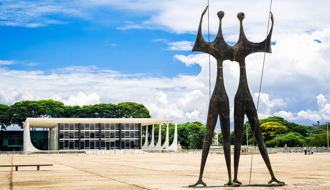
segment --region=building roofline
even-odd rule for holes
[[[177,118],[161,118],[157,119],[151,118],[27,118],[24,125],[25,126],[28,120],[30,127],[35,128],[51,128],[55,127],[58,123],[141,123],[141,126],[151,125],[152,124],[168,122],[177,120]]]

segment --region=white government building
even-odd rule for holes
[[[48,150],[98,150],[121,149],[131,149],[154,150],[162,150],[177,151],[177,118],[151,119],[153,118],[27,118],[24,125],[24,133],[23,150],[25,153],[29,153],[41,151],[34,147],[31,141],[30,132],[30,128],[48,128]],[[165,143],[161,145],[161,138],[158,138],[157,144],[154,140],[154,124],[162,124],[167,123]],[[146,132],[145,136],[148,136],[148,126],[152,126],[152,133],[151,142],[149,143],[147,138],[142,146],[142,127],[146,127]],[[169,122],[175,122],[174,138],[172,143],[169,142]],[[158,136],[161,137],[161,130],[159,130]]]

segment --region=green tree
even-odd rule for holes
[[[10,116],[8,111],[9,107],[9,106],[2,104],[0,104],[0,122],[1,130],[5,130],[7,126],[11,125],[10,124],[10,120],[11,116]]]
[[[323,134],[319,134],[315,135],[315,137],[309,141],[309,145],[312,146],[319,146],[317,147],[327,146],[327,134],[325,133],[321,133]],[[329,137],[330,139],[330,134]]]
[[[31,117],[37,118],[40,117],[44,117],[48,118],[55,117],[61,117],[64,112],[64,105],[63,103],[52,100],[40,100],[38,101],[27,101],[17,102],[13,105],[7,110],[8,114],[11,118],[10,119],[10,124],[16,124],[23,128],[26,118]]]
[[[287,130],[287,128],[281,124],[277,122],[264,122],[266,123],[262,123],[260,127],[261,127],[262,133],[265,141],[268,141],[272,139],[277,135],[275,134],[282,133],[282,134],[285,133]]]

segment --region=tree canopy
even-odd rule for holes
[[[1,129],[4,130],[11,125],[18,125],[22,128],[27,117],[42,118],[132,118],[150,118],[149,112],[143,104],[139,104],[132,102],[125,102],[117,104],[99,104],[83,106],[84,107],[76,106],[65,106],[62,102],[51,100],[41,100],[37,101],[27,101],[17,102],[10,106],[0,104],[0,121]]]

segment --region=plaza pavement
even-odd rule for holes
[[[41,167],[39,172],[35,167],[21,167],[18,172],[13,168],[0,167],[0,189],[108,189],[163,189],[165,190],[176,189],[188,190],[187,185],[195,183],[198,177],[201,155],[200,153],[179,154],[157,153],[151,154],[92,155],[32,155],[0,156],[0,164],[36,164],[54,164],[50,167]],[[276,176],[279,180],[286,182],[287,186],[277,187],[215,187],[206,189],[222,189],[226,190],[235,189],[330,189],[330,153],[314,153],[314,155],[305,155],[301,153],[293,153],[289,154],[279,153],[269,155],[271,160],[273,169]],[[220,186],[227,182],[227,173],[223,154],[209,154],[204,175],[204,181],[209,186]],[[255,154],[253,160],[252,178],[251,183],[266,183],[270,180],[270,176],[260,154]],[[249,178],[251,159],[251,155],[242,155],[240,160],[239,177],[238,179],[245,184],[249,183]]]

